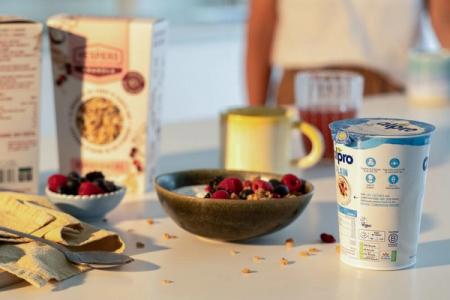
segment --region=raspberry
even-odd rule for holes
[[[229,177],[224,179],[218,184],[217,188],[220,189],[226,190],[227,192],[232,193],[238,194],[242,191],[243,187],[241,180],[239,178]]]
[[[325,243],[335,243],[336,241],[336,240],[333,235],[325,233],[322,233],[320,236],[322,242]]]
[[[283,176],[281,182],[288,187],[290,193],[292,193],[299,192],[302,187],[302,181],[296,176],[292,174],[287,174]]]
[[[273,186],[268,182],[261,179],[255,179],[252,184],[252,188],[255,192],[260,189],[271,192],[273,191]]]
[[[228,192],[224,190],[219,190],[215,192],[211,195],[211,198],[216,199],[229,199],[230,196]]]
[[[81,183],[78,190],[78,195],[94,195],[103,193],[103,190],[93,183],[88,181]]]
[[[251,189],[252,187],[252,181],[248,180],[244,180],[243,183],[243,189]]]
[[[66,185],[67,183],[67,177],[61,174],[54,174],[48,178],[48,187],[50,191],[55,192],[59,192],[60,188]]]

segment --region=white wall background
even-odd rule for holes
[[[228,25],[212,25],[208,27],[202,26],[198,29],[196,25],[172,28],[169,37],[169,43],[167,51],[165,84],[164,89],[164,99],[162,111],[162,123],[170,123],[205,118],[214,118],[223,110],[230,106],[244,105],[245,100],[243,72],[243,25]],[[41,123],[41,132],[43,137],[56,136],[52,80],[48,42],[45,37],[43,43]]]

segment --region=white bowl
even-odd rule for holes
[[[80,196],[61,194],[50,191],[47,186],[45,191],[47,196],[50,200],[53,203],[61,210],[83,221],[94,221],[103,218],[106,214],[114,209],[122,201],[126,192],[126,187],[121,187],[115,192],[94,195],[86,196]]]

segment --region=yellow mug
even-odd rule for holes
[[[274,108],[266,107],[243,107],[229,110],[221,114],[221,158],[223,167],[229,169],[268,172],[285,173],[295,168],[305,169],[313,166],[321,160],[324,152],[324,143],[322,134],[317,128],[306,122],[294,121],[292,113],[288,109],[279,107]],[[298,130],[311,140],[312,149],[307,155],[301,158],[293,159],[291,154],[292,144],[292,129]]]

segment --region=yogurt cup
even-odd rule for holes
[[[405,268],[415,264],[427,168],[431,135],[436,128],[432,125],[417,121],[383,118],[360,118],[336,121],[329,125],[334,143],[338,217],[341,248],[340,257],[343,262],[356,267],[379,270],[393,270]]]

